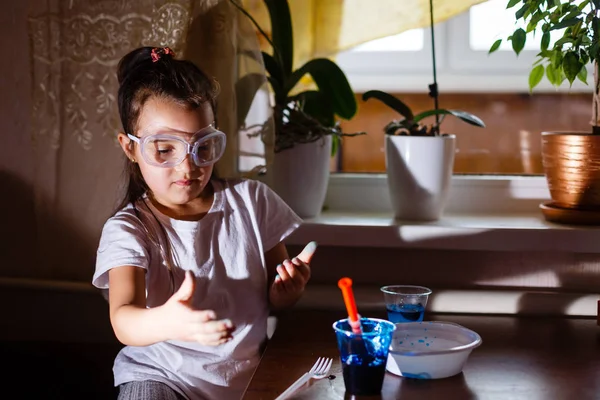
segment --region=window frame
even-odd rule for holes
[[[512,51],[499,51],[491,55],[486,51],[470,49],[470,9],[465,12],[447,21],[435,25],[438,87],[441,92],[468,93],[529,93],[528,78],[537,51],[525,50],[517,57]],[[535,212],[541,201],[551,199],[544,175],[458,175],[454,174],[446,213],[468,213],[481,212],[486,213]],[[330,210],[356,212],[392,212],[387,191],[386,174],[364,174],[336,173],[331,176],[326,205]],[[373,89],[377,89],[392,92],[427,93],[429,84],[433,82],[430,62],[428,70],[424,72],[422,64],[418,64],[421,69],[403,65],[395,69],[371,70],[363,63],[358,68],[348,63],[353,60],[347,57],[337,58],[337,62],[346,73],[353,89],[358,93]],[[558,88],[553,86],[544,78],[532,93],[592,93],[591,85],[586,85],[577,80],[571,88],[567,83]],[[419,60],[431,59],[430,34],[426,33],[424,40],[425,46],[419,53]],[[593,71],[590,64],[588,78],[593,79]],[[507,196],[506,187],[511,189],[512,196]]]
[[[449,20],[435,25],[436,54],[438,87],[440,91],[459,93],[529,93],[528,77],[537,52],[532,50],[524,50],[518,56],[511,51],[500,50],[490,55],[486,51],[470,49],[470,10]],[[341,53],[335,58],[338,64],[346,74],[351,85],[355,92],[360,93],[373,89],[392,92],[427,93],[429,84],[433,82],[430,36],[429,29],[424,30],[424,47],[421,51],[369,52],[354,53],[350,52]],[[560,92],[565,93],[592,93],[590,82],[593,78],[593,68],[591,63],[588,67],[588,86],[576,79],[571,88],[567,83],[557,88],[551,85],[545,77],[535,89],[534,93]],[[417,61],[410,64],[400,62],[411,57]]]
[[[365,51],[357,52],[347,51],[337,55],[336,62],[345,73],[354,91],[360,93],[372,89],[391,91],[427,92],[432,79],[433,72],[431,50],[431,32],[425,28],[423,40],[424,46],[420,51]],[[434,33],[436,37],[436,65],[438,71],[447,67],[445,63],[447,58],[445,54],[446,48],[438,45],[438,38],[447,36],[447,23],[439,23],[434,28]],[[406,63],[405,59],[412,59],[411,63]]]

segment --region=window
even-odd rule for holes
[[[428,84],[421,85],[425,80],[432,75],[431,48],[431,36],[428,29],[414,29],[403,33],[363,44],[351,50],[340,53],[336,61],[349,77],[354,90],[359,91],[368,90],[372,88],[388,88],[385,90],[403,90],[422,91]],[[445,28],[443,24],[436,28],[436,35],[443,35]],[[441,66],[438,62],[438,68],[443,67],[443,60],[440,60]],[[415,75],[421,78],[414,81]],[[444,50],[438,50],[437,55]]]
[[[505,39],[519,26],[514,23],[514,9],[506,9],[507,0],[489,0],[473,7],[468,11],[448,21],[435,25],[436,54],[439,90],[450,92],[528,92],[528,75],[538,50],[539,35],[529,34],[525,49],[518,57],[512,50],[511,43],[504,40],[500,51],[488,56],[489,49],[497,38]],[[402,92],[427,92],[432,79],[432,59],[429,29],[418,29],[368,43],[338,55],[337,62],[347,74],[354,89],[359,92],[374,89]],[[571,89],[566,86],[556,89],[544,79],[535,92],[591,92],[589,87],[576,81]],[[561,35],[561,31],[553,33],[554,40]],[[412,45],[412,40],[420,46]]]
[[[507,0],[490,0],[473,7],[465,13],[435,26],[437,73],[440,96],[440,107],[465,110],[482,118],[487,126],[483,129],[471,126],[453,118],[445,118],[441,130],[457,135],[457,149],[454,172],[460,174],[502,174],[539,175],[543,173],[541,162],[541,132],[563,130],[588,131],[591,114],[591,87],[576,81],[571,89],[566,85],[556,89],[545,78],[530,96],[528,86],[528,75],[538,50],[536,41],[541,37],[530,34],[524,51],[517,57],[506,39],[500,50],[490,56],[487,52],[496,39],[505,38],[515,30],[514,9],[506,10]],[[368,43],[339,55],[337,61],[347,75],[354,90],[359,93],[373,89],[379,89],[395,94],[417,112],[433,108],[433,101],[428,95],[428,86],[433,80],[429,29],[422,29]],[[345,132],[367,131],[367,135],[345,139],[337,161],[337,172],[385,172],[383,128],[390,120],[401,118],[397,113],[375,100],[365,102],[360,102],[358,114],[350,121],[343,121],[342,125]],[[401,39],[418,34],[422,35],[409,40],[410,48]]]
[[[506,0],[492,0],[485,3],[477,5],[472,7],[469,13],[469,44],[471,49],[477,51],[488,51],[491,45],[498,39],[505,39],[510,35],[518,28],[526,29],[526,25],[521,22],[515,25],[514,18],[514,14],[517,8],[506,9]],[[538,30],[534,33],[529,33],[524,50],[527,51],[535,51],[539,49],[540,37],[540,31]],[[512,47],[509,41],[503,40],[499,50],[512,52]],[[558,38],[562,36],[562,31],[553,31],[551,34],[551,43],[555,42]]]

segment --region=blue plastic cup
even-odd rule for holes
[[[396,328],[395,324],[382,319],[368,318],[361,318],[362,333],[353,333],[348,319],[339,320],[332,325],[336,335],[341,362],[346,393],[352,395],[380,395],[385,374],[387,359],[393,334]]]

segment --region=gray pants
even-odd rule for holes
[[[131,382],[125,383],[119,386],[119,391],[118,400],[184,400],[184,397],[164,383],[155,381],[133,381]]]

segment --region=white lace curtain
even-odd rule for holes
[[[190,59],[219,81],[221,91],[218,101],[218,122],[220,128],[229,135],[227,152],[218,166],[219,176],[229,177],[237,175],[240,137],[236,115],[236,84],[241,76],[251,72],[262,72],[257,39],[249,22],[226,0],[32,0],[28,21],[30,48],[33,111],[31,123],[34,166],[35,221],[37,262],[33,268],[19,273],[43,278],[89,281],[94,268],[95,250],[102,225],[114,209],[120,191],[116,184],[122,179],[123,157],[116,141],[116,133],[121,129],[116,104],[117,92],[116,67],[120,58],[130,50],[143,45],[169,46],[180,56]],[[252,147],[247,153],[265,153],[260,139],[247,140],[245,131],[241,141]],[[268,109],[267,99],[263,97],[263,110]],[[267,119],[268,113],[252,112]]]

